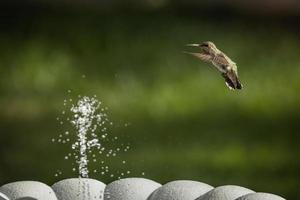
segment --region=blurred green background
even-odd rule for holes
[[[40,180],[50,185],[61,179],[76,176],[72,169],[71,161],[64,161],[64,155],[70,151],[70,146],[52,143],[51,139],[57,137],[66,127],[62,127],[56,119],[64,109],[63,100],[71,97],[75,99],[78,94],[91,96],[96,95],[109,109],[109,117],[115,123],[110,133],[120,138],[120,144],[130,143],[131,149],[110,162],[113,172],[131,170],[129,177],[138,176],[145,172],[144,176],[162,183],[178,179],[193,179],[213,185],[236,184],[256,190],[278,194],[288,199],[297,199],[300,194],[299,122],[300,116],[300,53],[299,4],[295,1],[236,1],[232,0],[198,1],[145,0],[141,1],[79,1],[44,1],[2,1],[0,5],[0,129],[0,184],[21,180]],[[212,41],[238,64],[240,78],[244,86],[243,91],[229,91],[220,75],[209,65],[182,53],[186,43],[207,41]],[[117,178],[95,173],[92,177],[108,183]],[[60,168],[64,173],[58,177],[53,176]],[[127,160],[127,166],[118,164],[120,160]],[[93,163],[91,167],[97,168],[101,163]],[[71,88],[72,94],[66,93]]]

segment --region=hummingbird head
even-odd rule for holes
[[[214,43],[210,41],[205,41],[207,42],[204,42],[199,45],[200,47],[203,51],[204,52],[208,54],[210,54],[210,53],[215,51],[216,49],[216,47]]]
[[[207,54],[213,55],[217,53],[218,51],[219,53],[219,51],[213,42],[209,41],[205,41],[205,42],[198,44],[187,44],[187,46],[197,47],[201,47],[200,48],[202,51],[202,53]]]

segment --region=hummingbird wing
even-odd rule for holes
[[[213,62],[214,62],[219,65],[222,66],[227,66],[231,63],[229,63],[229,58],[222,53],[218,54],[214,57]]]
[[[212,56],[208,54],[201,53],[197,53],[187,52],[184,51],[184,53],[192,55],[202,60],[203,61],[207,62],[211,62]]]
[[[212,63],[221,73],[225,73],[227,72],[227,68],[230,64],[230,59],[226,57],[223,53],[219,53],[215,55],[212,59]]]

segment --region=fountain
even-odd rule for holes
[[[170,182],[163,185],[154,181],[143,178],[125,178],[121,179],[122,176],[128,175],[130,171],[126,173],[121,172],[117,180],[112,182],[107,185],[97,180],[90,178],[89,162],[96,162],[101,164],[101,175],[106,175],[109,171],[109,167],[103,160],[97,161],[95,151],[108,157],[117,155],[121,148],[107,148],[104,141],[112,142],[117,140],[117,136],[108,141],[108,125],[113,125],[108,118],[107,112],[107,108],[103,107],[101,102],[94,97],[80,96],[78,100],[74,105],[72,99],[64,100],[64,106],[67,106],[67,102],[71,102],[71,106],[66,110],[71,111],[66,113],[64,109],[62,113],[74,129],[74,131],[66,131],[56,139],[52,139],[52,141],[67,145],[72,149],[72,153],[68,153],[65,157],[66,160],[73,156],[78,170],[78,178],[71,178],[58,181],[50,187],[43,183],[35,181],[20,181],[6,184],[0,187],[0,199],[8,200],[29,199],[68,200],[166,200],[170,199],[175,200],[196,200],[218,200],[222,199],[231,200],[251,200],[255,199],[260,200],[285,200],[281,197],[276,195],[265,193],[257,193],[252,190],[238,186],[232,185],[228,185],[220,186],[215,188],[207,184],[201,182],[188,180],[179,180]],[[58,118],[61,125],[64,125],[65,120]],[[125,160],[119,159],[120,164],[126,164]],[[73,132],[75,137],[73,142],[70,136]],[[125,147],[121,145],[124,151],[128,150],[129,146]],[[63,173],[59,170],[56,176],[60,175]],[[110,173],[110,178],[114,175]],[[66,114],[70,114],[69,118]],[[75,167],[72,171],[76,171]]]
[[[68,153],[65,157],[66,160],[73,156],[78,170],[78,178],[64,179],[51,186],[58,199],[71,200],[147,200],[165,200],[169,199],[178,200],[184,199],[189,200],[199,199],[204,200],[216,200],[225,199],[232,200],[238,198],[242,200],[250,200],[254,199],[267,200],[271,199],[285,200],[279,196],[263,193],[256,193],[249,189],[233,185],[220,186],[215,188],[207,184],[201,182],[188,180],[179,180],[170,182],[163,185],[154,181],[143,178],[121,178],[131,173],[127,169],[127,173],[120,172],[118,179],[106,185],[99,181],[90,178],[90,173],[89,162],[96,162],[102,165],[99,171],[102,175],[110,175],[111,179],[115,176],[110,171],[108,165],[104,162],[104,158],[115,156],[121,151],[121,146],[115,149],[109,148],[105,145],[105,141],[110,143],[117,140],[117,136],[109,140],[110,135],[108,127],[114,125],[109,119],[107,113],[107,108],[103,107],[102,103],[94,97],[82,96],[78,96],[79,98],[75,104],[72,99],[64,100],[64,106],[69,107],[62,112],[67,122],[74,128],[74,132],[69,130],[52,141],[68,145],[72,148],[72,153]],[[18,184],[22,184],[28,187],[23,183],[15,183],[11,185],[5,185],[3,190],[9,195],[8,191],[14,194],[16,189],[14,188],[20,188]],[[95,151],[104,156],[102,160],[96,160]],[[75,139],[72,143],[70,135],[75,132]],[[130,147],[121,145],[123,151],[127,151]],[[65,120],[58,118],[61,125],[65,125]],[[126,164],[125,160],[119,158],[120,164]],[[60,175],[63,173],[59,170],[56,176]],[[35,182],[29,184],[39,184]],[[66,113],[70,114],[69,118]],[[67,105],[71,102],[71,106]],[[72,171],[76,171],[75,167]],[[13,186],[13,190],[9,188]],[[46,186],[43,190],[47,190]],[[30,194],[33,196],[37,194]]]
[[[71,110],[74,114],[71,122],[75,127],[77,131],[77,135],[78,137],[76,142],[72,144],[72,149],[76,150],[79,149],[79,157],[77,161],[78,165],[79,176],[83,178],[88,178],[89,173],[88,166],[89,161],[88,157],[87,152],[94,148],[100,149],[101,147],[97,134],[95,132],[98,126],[100,127],[104,125],[108,121],[106,113],[96,113],[102,103],[94,98],[90,98],[85,96],[78,101],[77,105],[72,106]],[[101,135],[104,136],[106,135]]]
[[[130,174],[130,170],[126,170],[126,172],[118,171],[118,174],[114,174],[105,160],[112,156],[115,157],[122,151],[126,152],[130,149],[129,145],[118,144],[116,148],[110,148],[109,145],[105,145],[105,141],[111,144],[119,139],[115,136],[113,137],[108,133],[113,124],[109,119],[107,114],[108,108],[103,106],[101,101],[97,100],[95,96],[91,97],[78,95],[78,101],[74,103],[72,98],[63,100],[65,108],[62,112],[63,117],[58,117],[57,119],[62,126],[66,124],[65,122],[71,123],[72,130],[65,131],[64,134],[60,134],[58,138],[53,138],[51,142],[56,142],[67,145],[71,148],[71,152],[64,156],[65,160],[70,160],[70,158],[74,158],[75,162],[71,164],[78,167],[73,167],[73,172],[78,171],[79,180],[77,190],[79,196],[84,199],[90,199],[90,187],[87,181],[91,172],[98,173],[102,176],[108,175],[111,179],[117,175],[118,179]],[[101,165],[99,168],[91,171],[89,167],[89,162],[94,162]],[[125,166],[127,162],[123,159],[119,159],[120,165]],[[56,176],[62,175],[62,170],[57,170]],[[75,139],[71,136],[75,133]],[[97,160],[97,157],[101,157],[101,160]],[[103,191],[100,195],[103,196]],[[68,93],[71,93],[70,89]]]

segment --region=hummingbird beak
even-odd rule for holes
[[[199,47],[201,45],[197,44],[186,44],[186,46]]]

